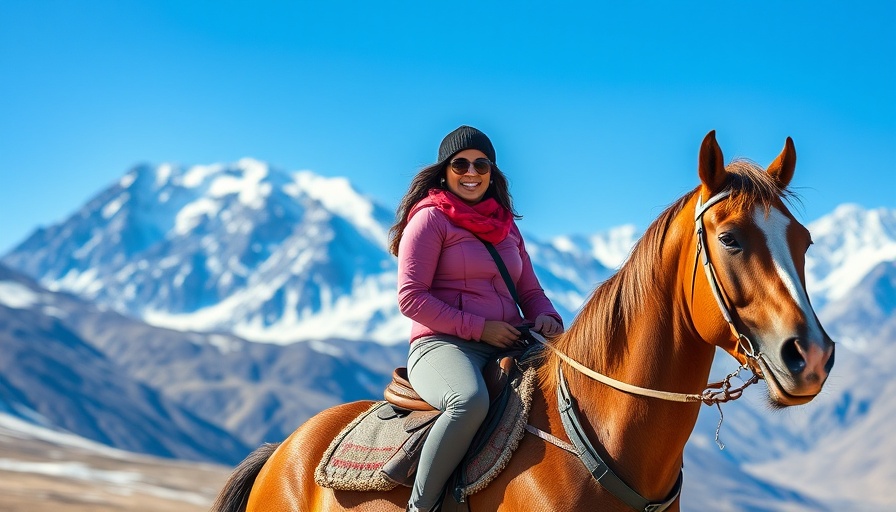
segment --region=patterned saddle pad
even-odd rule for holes
[[[315,471],[315,481],[320,486],[342,490],[369,491],[383,491],[392,489],[399,485],[412,486],[420,449],[439,411],[406,411],[384,401],[375,403],[341,431],[329,446]],[[489,414],[477,434],[459,469],[457,486],[454,491],[455,496],[464,497],[483,489],[503,470],[524,434],[532,399],[536,374],[535,366],[522,371],[515,371],[499,397],[493,401]]]

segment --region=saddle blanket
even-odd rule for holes
[[[315,471],[315,482],[321,486],[341,490],[368,491],[387,491],[399,485],[412,486],[420,449],[440,411],[406,411],[385,401],[375,403],[343,429],[330,444]],[[506,466],[525,432],[536,378],[536,368],[532,366],[512,376],[500,397],[493,402],[492,407],[459,468],[458,483],[454,491],[456,496],[467,496],[485,488]]]

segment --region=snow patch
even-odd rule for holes
[[[0,281],[0,303],[12,309],[25,309],[33,307],[40,302],[40,295],[29,288],[19,283],[11,281]]]
[[[368,277],[356,282],[350,295],[337,295],[322,282],[320,309],[315,311],[308,308],[298,310],[298,298],[293,290],[287,290],[285,311],[266,322],[261,314],[247,317],[245,311],[260,311],[260,305],[270,300],[286,283],[288,276],[234,292],[216,304],[190,313],[174,314],[165,311],[146,309],[142,315],[145,322],[156,326],[183,331],[227,331],[247,340],[283,344],[331,338],[374,341],[386,345],[406,342],[410,332],[410,320],[399,313],[395,297],[395,270]]]
[[[102,281],[98,278],[99,270],[95,267],[82,272],[77,269],[71,269],[61,278],[50,285],[51,290],[68,290],[87,294],[89,295],[102,289],[103,285]]]
[[[40,474],[57,477],[62,477],[88,481],[99,481],[121,485],[126,485],[139,481],[141,474],[134,472],[111,471],[94,469],[81,462],[32,462],[10,459],[0,459],[0,470]]]
[[[103,231],[99,230],[95,230],[90,240],[81,247],[76,250],[73,254],[74,258],[80,259],[87,258],[94,249],[100,246],[103,239]]]
[[[104,445],[70,433],[50,429],[8,414],[0,412],[0,434],[9,437],[20,439],[30,439],[46,441],[51,443],[84,449],[110,457],[121,459],[128,459],[134,457],[131,453]]]
[[[226,354],[238,352],[240,347],[240,343],[234,339],[223,335],[210,335],[208,338],[208,343],[217,349],[221,354]]]
[[[137,177],[137,172],[133,171],[122,177],[119,181],[119,186],[123,188],[128,188],[132,184],[133,184]]]
[[[199,494],[185,491],[177,491],[142,482],[144,476],[138,472],[105,470],[93,468],[84,463],[78,462],[34,462],[11,459],[0,459],[0,470],[46,475],[58,478],[67,478],[77,480],[110,484],[116,487],[116,491],[131,494],[136,491],[164,498],[200,505],[207,505],[207,498]]]
[[[124,192],[104,206],[101,214],[104,219],[109,219],[113,217],[129,199],[130,195],[126,192]]]
[[[200,165],[194,166],[187,170],[181,181],[182,186],[189,188],[196,188],[202,185],[202,184],[207,178],[220,172],[225,167],[221,164],[216,164],[212,165]]]
[[[160,188],[166,184],[169,180],[171,175],[173,174],[174,168],[171,164],[166,163],[159,166],[156,171],[156,177],[155,184],[156,188]]]
[[[561,252],[570,253],[575,252],[576,247],[573,241],[569,238],[565,236],[560,236],[552,239],[551,245],[557,250]]]
[[[348,220],[364,234],[384,248],[387,246],[388,231],[373,217],[374,207],[372,202],[357,193],[346,178],[327,178],[317,175],[310,171],[301,171],[293,174],[294,184],[285,186],[283,190],[288,194],[297,197],[303,192],[309,197],[319,202],[328,210]]]
[[[65,320],[69,318],[69,314],[64,310],[55,306],[45,305],[40,311],[45,315],[62,320]]]
[[[336,358],[344,357],[344,351],[333,345],[321,341],[315,340],[310,340],[309,343],[309,347],[313,350],[319,353],[332,356]]]
[[[602,236],[596,236],[591,238],[592,246],[592,256],[608,268],[619,268],[627,259],[635,243],[637,230],[634,225],[625,225],[613,229]]]
[[[261,209],[265,204],[266,198],[270,196],[272,189],[272,184],[261,181],[266,177],[267,171],[266,169],[251,172],[247,171],[242,177],[224,175],[217,178],[213,181],[209,189],[209,195],[218,198],[236,194],[240,203],[254,209]]]
[[[175,233],[179,235],[185,235],[189,233],[201,223],[204,217],[210,218],[216,216],[221,208],[220,204],[215,200],[208,198],[201,198],[184,206],[178,213],[175,220]]]

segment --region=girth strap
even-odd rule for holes
[[[683,475],[681,471],[668,499],[661,502],[651,502],[630,487],[617,475],[610,468],[601,458],[588,439],[573,406],[573,401],[561,368],[559,368],[558,404],[561,420],[567,435],[577,450],[577,455],[594,478],[606,489],[623,502],[635,510],[647,512],[660,512],[665,510],[679,497],[682,486]]]

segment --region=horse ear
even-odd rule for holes
[[[702,183],[708,190],[710,195],[713,195],[721,190],[724,185],[727,175],[725,168],[723,155],[715,137],[715,130],[711,130],[705,137],[700,148],[698,168],[698,173]]]
[[[770,176],[774,178],[780,189],[785,189],[793,177],[796,163],[796,154],[794,145],[791,138],[787,137],[784,148],[777,158],[768,166],[767,171]]]

